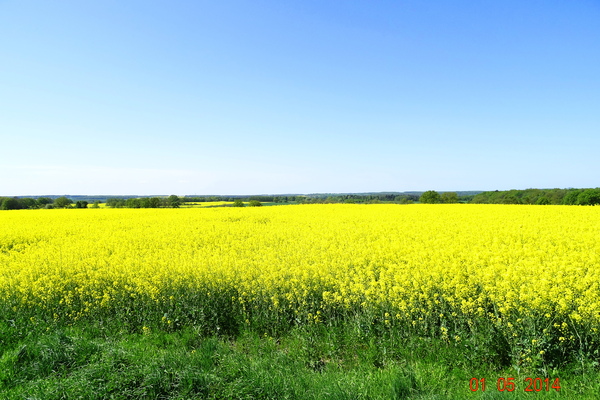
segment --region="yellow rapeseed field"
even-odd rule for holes
[[[329,324],[359,316],[384,329],[434,334],[457,344],[485,321],[521,352],[523,359],[533,352],[546,353],[548,349],[577,347],[582,340],[594,340],[600,326],[600,207],[480,205],[415,205],[307,205],[242,208],[29,210],[0,212],[0,307],[10,319],[26,318],[31,323],[75,323],[79,320],[119,319],[144,327],[175,328],[183,324],[201,323],[219,329],[243,326]]]

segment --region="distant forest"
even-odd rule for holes
[[[562,205],[600,205],[600,188],[570,189],[536,189],[478,192],[474,191],[444,192],[429,191],[421,192],[348,193],[344,194],[334,193],[301,195],[297,194],[281,195],[224,196],[219,195],[203,196],[126,196],[120,197],[98,196],[45,196],[37,198],[33,196],[13,197],[0,197],[0,210],[52,208],[98,208],[101,202],[112,208],[158,208],[162,207],[177,208],[188,203],[218,202],[223,201],[230,202],[241,201],[257,203],[268,203],[266,205],[293,204],[334,203],[363,204],[392,203],[400,204],[421,203],[465,203],[488,204]]]
[[[600,188],[595,188],[591,189],[532,189],[520,190],[498,191],[489,191],[480,193],[472,197],[471,203],[492,204],[526,204],[549,205],[595,205],[600,204]]]

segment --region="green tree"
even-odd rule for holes
[[[545,196],[540,196],[536,202],[537,205],[550,205],[551,203],[550,199],[549,198]]]
[[[583,190],[577,189],[572,189],[567,192],[563,198],[563,204],[568,205],[576,205],[579,194],[583,192]]]
[[[37,199],[37,202],[40,208],[43,208],[45,205],[54,203],[52,202],[54,201],[50,198],[46,197],[41,197]]]
[[[504,204],[522,204],[519,198],[513,193],[510,193],[508,194],[502,198],[501,203]]]
[[[595,205],[600,204],[600,189],[586,189],[579,194],[577,198],[577,203],[575,204],[582,205]]]
[[[151,208],[159,208],[160,206],[160,198],[156,197],[153,197],[148,199],[148,207]]]
[[[92,205],[91,208],[100,208],[100,201],[96,200]]]
[[[460,201],[456,192],[443,192],[440,197],[441,202],[444,203],[457,203]]]
[[[262,203],[260,201],[256,200],[250,200],[248,205],[251,207],[258,207],[262,206]]]
[[[108,198],[106,202],[106,207],[120,208],[125,206],[126,200],[122,198]]]
[[[554,189],[549,193],[549,197],[551,202],[551,204],[557,205],[562,204],[564,196],[568,193],[566,189]]]
[[[78,208],[87,208],[88,204],[88,202],[86,201],[78,201],[75,203],[75,207]]]
[[[58,208],[65,208],[70,207],[73,202],[72,200],[64,196],[62,196],[54,200],[54,206]]]
[[[20,200],[19,198],[20,205],[22,209],[30,209],[37,208],[38,204],[36,200],[32,198],[21,198]]]
[[[7,197],[5,198],[0,198],[0,210],[10,210],[17,209],[21,208],[19,202],[17,198],[13,198]]]
[[[235,207],[243,207],[245,206],[242,200],[241,199],[237,199],[233,202],[232,206]]]
[[[178,208],[180,207],[181,203],[181,202],[180,198],[176,195],[170,195],[167,199],[167,207]]]
[[[429,204],[440,203],[441,201],[441,197],[439,193],[435,191],[431,190],[425,192],[420,196],[419,201],[422,203]]]
[[[130,208],[141,208],[142,206],[142,200],[138,198],[129,198],[131,199],[127,199],[125,203],[125,207]]]

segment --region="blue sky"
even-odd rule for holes
[[[600,2],[596,1],[263,1],[102,1],[0,1],[0,195],[85,194],[243,194],[438,190],[481,190],[599,186],[600,110]]]

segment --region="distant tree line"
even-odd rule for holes
[[[595,205],[600,204],[600,188],[590,188],[586,189],[532,189],[500,191],[489,191],[467,196],[458,196],[453,192],[446,192],[440,193],[431,190],[423,193],[419,199],[419,203],[459,203],[492,204],[513,204],[536,205]]]
[[[406,204],[418,201],[419,196],[412,194],[377,193],[379,194],[319,194],[303,196],[296,196],[296,202],[304,204],[319,204],[336,203],[359,204],[397,203]]]
[[[320,194],[298,195],[279,195],[275,196],[267,195],[243,196],[185,196],[182,200],[186,202],[213,202],[222,201],[233,202],[237,200],[244,202],[248,202],[255,200],[264,203],[273,203],[282,204],[293,203],[312,204],[316,203],[320,204],[325,203],[407,203],[419,201],[419,195],[415,194],[381,193],[375,194]]]
[[[280,196],[259,195],[247,196],[186,196],[182,198],[182,202],[221,202],[219,201],[233,202],[237,200],[248,202],[254,200],[261,202],[281,203],[285,203],[296,202],[300,196],[293,195],[287,196],[288,195]]]
[[[471,202],[485,204],[526,204],[549,205],[595,205],[600,204],[600,188],[590,188],[586,189],[532,189],[520,190],[498,191],[489,191],[480,193],[474,196]]]
[[[86,201],[74,201],[64,196],[62,196],[55,199],[48,197],[41,197],[37,198],[26,197],[22,198],[16,197],[0,197],[0,210],[31,209],[37,209],[44,208],[48,209],[55,208],[87,208],[89,203]]]
[[[558,205],[600,205],[600,188],[588,188],[586,189],[534,189],[499,191],[488,191],[475,194],[471,192],[461,192],[470,194],[460,195],[456,192],[438,192],[431,190],[419,194],[418,192],[402,193],[344,194],[281,195],[277,196],[262,195],[256,196],[190,196],[180,197],[173,195],[166,197],[142,197],[138,198],[130,197],[125,198],[115,197],[106,198],[106,206],[114,208],[177,208],[186,203],[197,202],[216,202],[221,201],[234,202],[234,206],[245,206],[244,201],[250,206],[259,206],[263,203],[288,204],[292,203],[309,204],[343,203],[358,204],[367,204],[386,203],[407,204],[416,202],[432,204],[439,203],[515,204]],[[101,201],[97,200],[90,205],[87,200],[79,200],[75,201],[65,196],[54,198],[45,196],[40,198],[24,197],[0,197],[0,210],[55,208],[98,208]]]
[[[172,195],[165,198],[155,197],[133,198],[124,198],[112,197],[107,199],[106,204],[107,207],[118,208],[159,208],[163,207],[174,208],[179,208],[183,200],[176,195]]]

